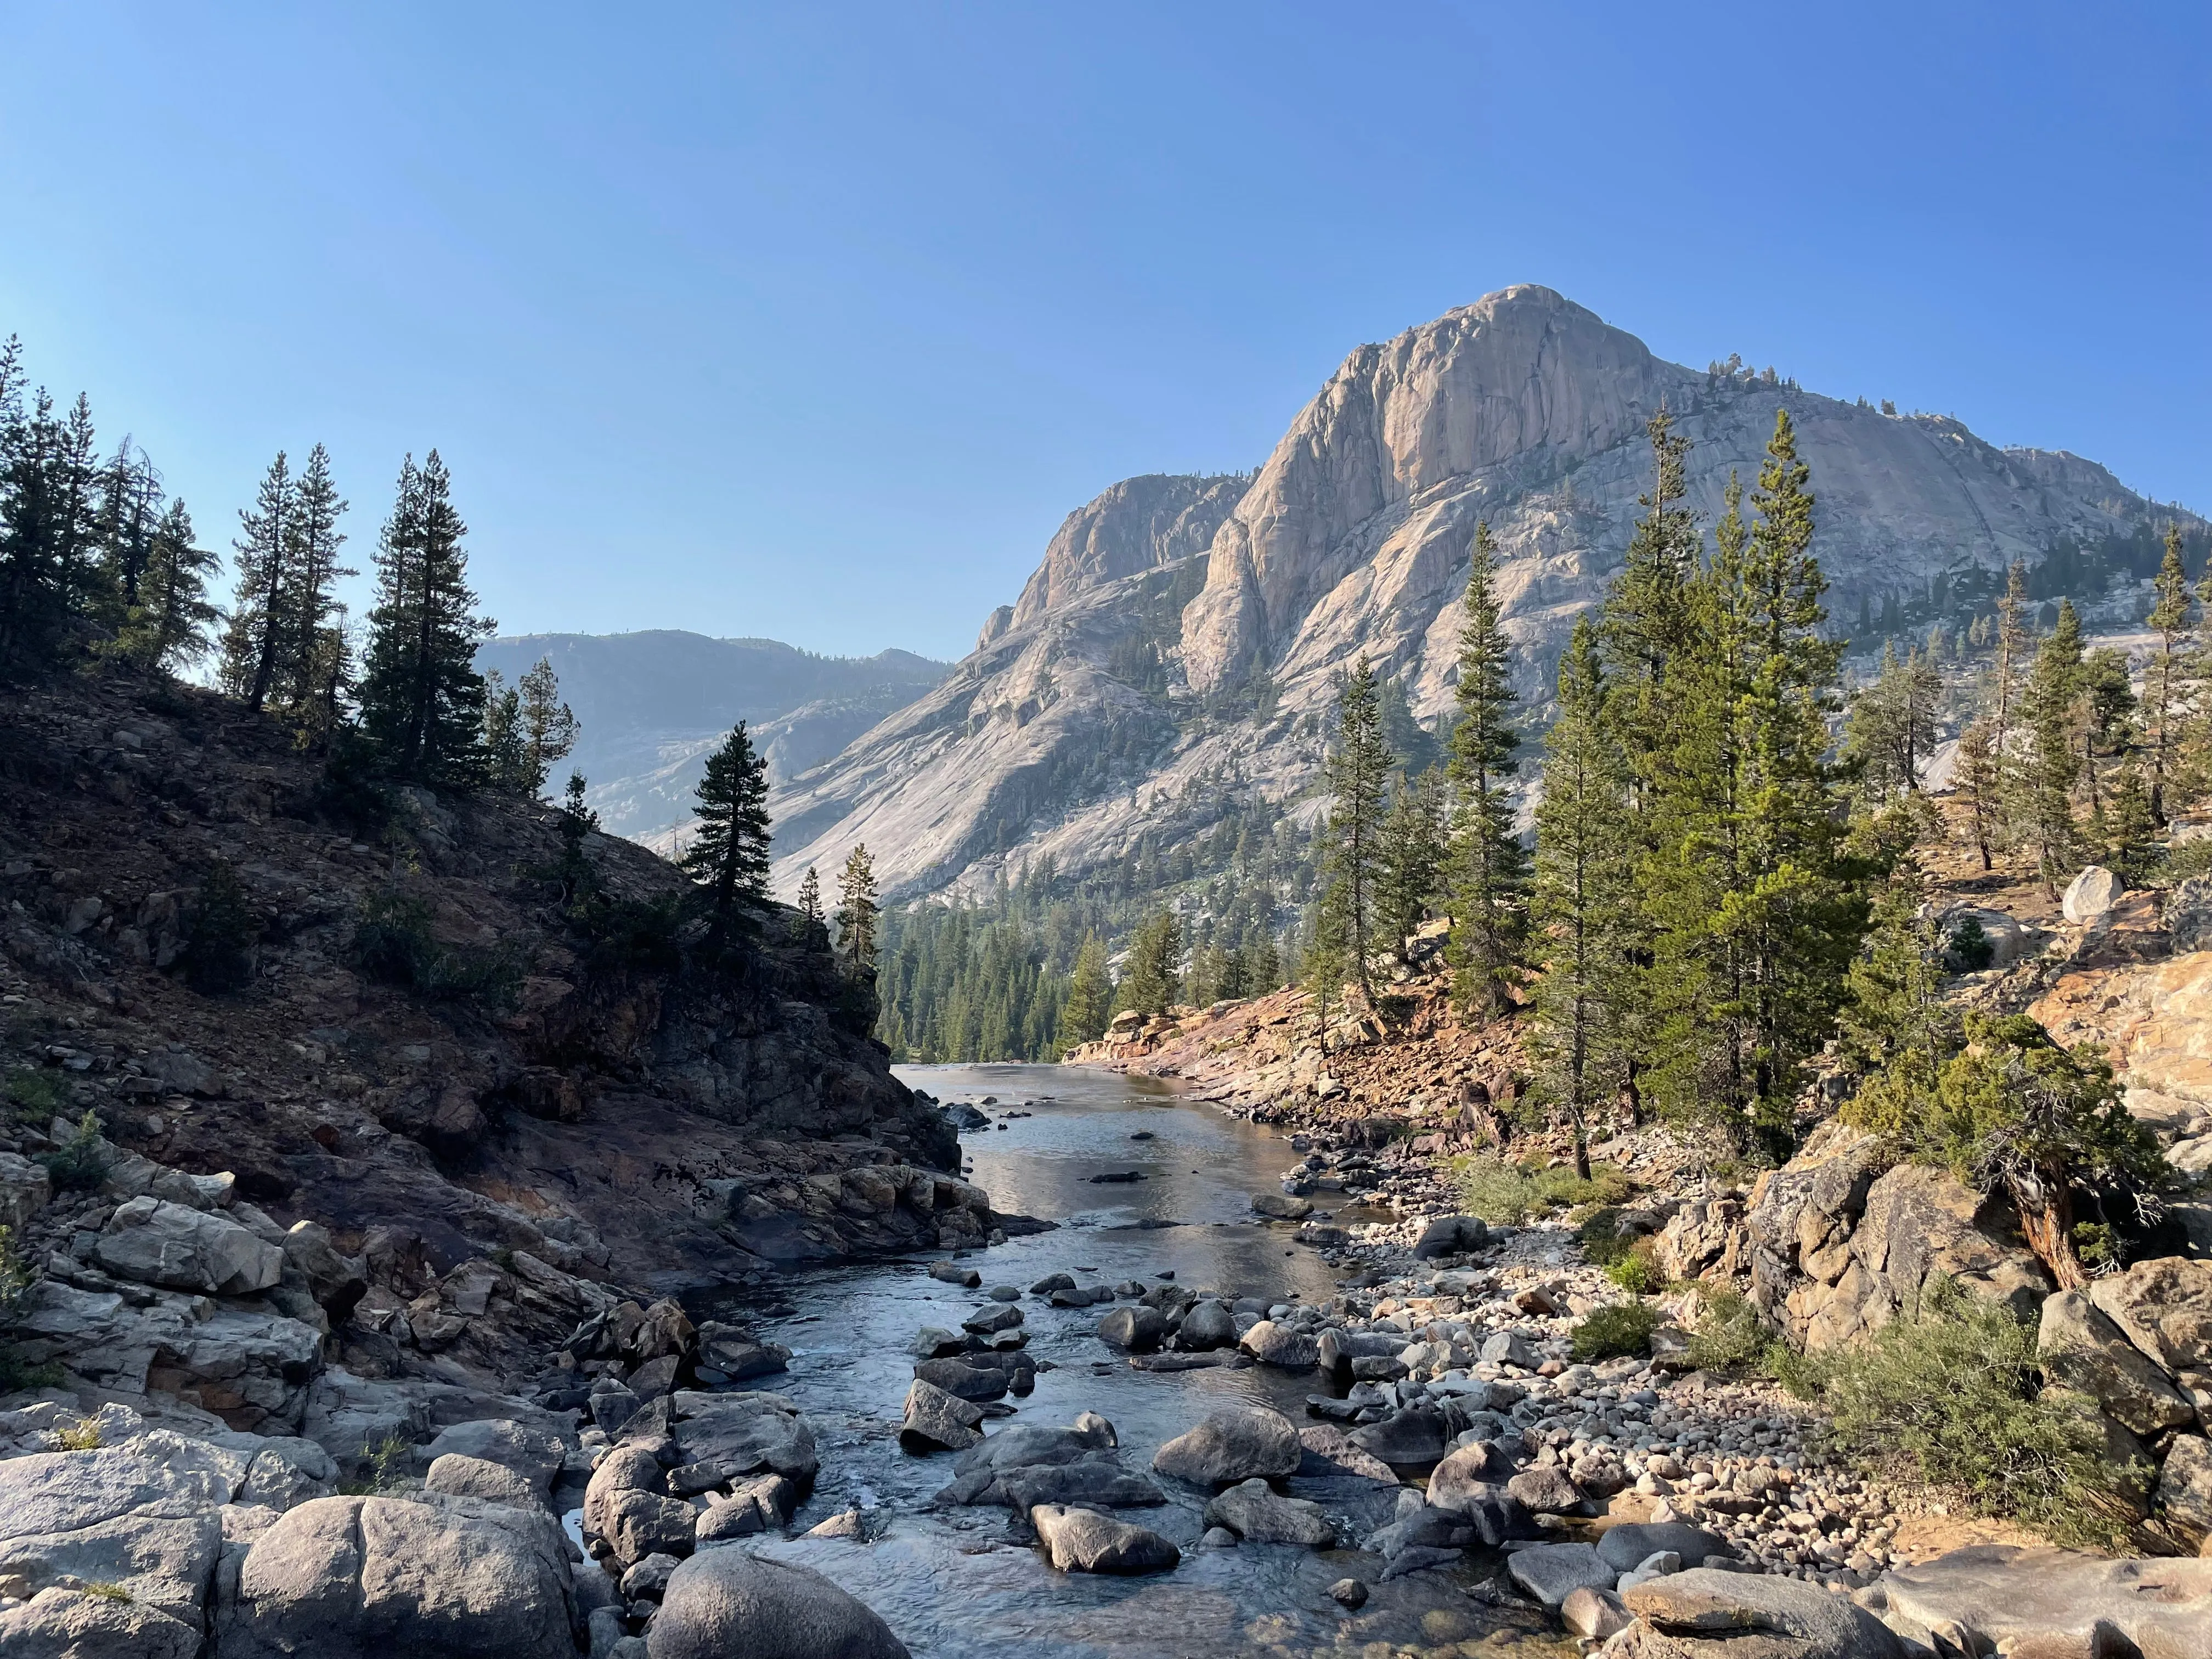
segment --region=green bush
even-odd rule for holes
[[[339,1493],[349,1496],[372,1496],[393,1489],[401,1482],[410,1445],[396,1432],[389,1432],[380,1442],[362,1444],[361,1455],[364,1463],[356,1475],[340,1482]]]
[[[1696,1369],[1720,1371],[1742,1370],[1764,1364],[1775,1340],[1752,1303],[1740,1292],[1725,1286],[1699,1286],[1698,1292],[1705,1310],[1691,1334],[1687,1358]]]
[[[1642,1354],[1647,1351],[1650,1337],[1661,1321],[1656,1311],[1639,1302],[1610,1304],[1595,1310],[1576,1327],[1571,1337],[1573,1358],[1578,1362],[1588,1363],[1617,1356]]]
[[[2149,1475],[2140,1465],[2120,1468],[2103,1460],[2103,1437],[2088,1417],[2040,1397],[2035,1322],[2021,1321],[2002,1304],[1970,1297],[1947,1279],[1931,1280],[1916,1318],[1901,1316],[1859,1347],[1802,1360],[1802,1382],[1832,1415],[1836,1437],[1872,1458],[1904,1456],[1927,1483],[1964,1490],[1984,1513],[2013,1516],[2059,1543],[2121,1552],[2129,1550],[2135,1511],[2124,1494]]]
[[[1568,1166],[1537,1170],[1510,1164],[1492,1155],[1478,1155],[1462,1163],[1458,1171],[1465,1211],[1495,1224],[1517,1224],[1556,1207],[1619,1206],[1636,1191],[1635,1183],[1617,1168],[1601,1164],[1594,1167],[1590,1179],[1583,1181]]]
[[[1638,1235],[1622,1230],[1619,1224],[1620,1211],[1614,1206],[1601,1206],[1583,1218],[1577,1234],[1587,1260],[1600,1267],[1609,1267],[1627,1255],[1636,1243]]]
[[[512,952],[503,950],[481,951],[440,944],[432,933],[430,907],[422,900],[394,893],[379,893],[364,901],[353,939],[355,959],[372,979],[412,990],[428,999],[472,1000],[495,1008],[510,1005],[520,988],[524,969]]]
[[[108,1164],[98,1115],[89,1108],[83,1114],[70,1140],[55,1152],[42,1155],[39,1160],[47,1169],[52,1185],[58,1191],[89,1190],[98,1188],[106,1176]]]
[[[18,1121],[43,1125],[60,1109],[64,1099],[62,1086],[57,1079],[37,1069],[24,1067],[10,1070],[5,1077],[4,1096],[12,1114]]]
[[[242,988],[252,982],[253,973],[252,949],[261,930],[233,865],[219,858],[210,862],[198,881],[181,961],[186,983],[201,994],[212,995]]]
[[[1613,1284],[1638,1296],[1655,1294],[1666,1285],[1666,1276],[1657,1265],[1648,1241],[1638,1241],[1607,1267],[1607,1276]]]
[[[1993,959],[1995,948],[1978,918],[1970,915],[1963,919],[1952,932],[1948,942],[1948,955],[1959,963],[1963,971],[1976,972],[1988,968]]]

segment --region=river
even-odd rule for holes
[[[872,1605],[921,1659],[1231,1659],[1237,1656],[1485,1656],[1568,1652],[1540,1619],[1486,1607],[1465,1594],[1496,1562],[1374,1583],[1381,1559],[1351,1550],[1319,1552],[1279,1545],[1200,1550],[1201,1498],[1169,1481],[1170,1506],[1125,1514],[1174,1540],[1185,1553],[1176,1571],[1133,1579],[1054,1572],[1038,1547],[1012,1541],[1003,1509],[922,1510],[951,1476],[954,1455],[908,1455],[896,1437],[919,1327],[955,1328],[983,1298],[927,1276],[931,1257],[792,1273],[775,1306],[745,1310],[757,1329],[792,1349],[788,1376],[765,1382],[795,1400],[816,1428],[823,1465],[818,1485],[793,1529],[859,1506],[881,1530],[871,1541],[791,1538],[759,1547],[820,1571]],[[1184,1285],[1319,1302],[1334,1293],[1330,1271],[1280,1229],[1255,1224],[1249,1205],[1296,1157],[1283,1139],[1152,1080],[1067,1066],[996,1065],[898,1068],[901,1078],[945,1102],[995,1099],[994,1126],[963,1134],[963,1158],[999,1210],[1059,1221],[1060,1227],[967,1255],[985,1285],[1026,1285],[1056,1270],[1113,1283],[1171,1271]],[[1228,1400],[1263,1400],[1304,1423],[1304,1399],[1317,1379],[1266,1369],[1138,1373],[1093,1334],[1104,1308],[1057,1310],[1024,1295],[1030,1353],[1050,1364],[1011,1421],[1062,1425],[1090,1409],[1115,1424],[1125,1466],[1146,1472],[1158,1446]],[[1326,1587],[1347,1575],[1369,1581],[1373,1598],[1355,1614],[1328,1600]],[[1137,1171],[1140,1182],[1094,1185],[1091,1176]]]

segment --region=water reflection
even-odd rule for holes
[[[1324,1593],[1338,1577],[1376,1576],[1379,1558],[1269,1545],[1200,1551],[1201,1498],[1175,1487],[1168,1507],[1129,1513],[1186,1552],[1175,1573],[1131,1580],[1053,1572],[1036,1547],[1012,1543],[1004,1510],[919,1510],[951,1477],[951,1455],[918,1458],[901,1450],[895,1434],[912,1366],[910,1342],[920,1326],[956,1327],[981,1298],[929,1278],[922,1259],[791,1275],[779,1313],[755,1320],[794,1353],[781,1387],[808,1412],[821,1442],[823,1476],[797,1527],[853,1506],[889,1510],[889,1528],[873,1542],[779,1539],[763,1549],[813,1566],[864,1596],[918,1655],[935,1659],[1175,1659],[1258,1655],[1457,1655],[1571,1652],[1540,1620],[1480,1605],[1463,1589],[1483,1572],[1420,1573],[1381,1586],[1358,1614],[1345,1613]],[[901,1076],[945,1100],[999,1097],[993,1116],[1015,1107],[1034,1115],[963,1135],[974,1174],[1000,1207],[1062,1222],[1062,1227],[969,1255],[985,1285],[1027,1285],[1055,1270],[1112,1283],[1172,1271],[1185,1285],[1324,1300],[1334,1290],[1331,1273],[1284,1227],[1256,1224],[1248,1206],[1294,1157],[1282,1139],[1157,1083],[1073,1067],[901,1067]],[[1222,1401],[1266,1400],[1299,1419],[1313,1378],[1265,1370],[1134,1373],[1094,1337],[1099,1310],[1053,1310],[1026,1296],[1021,1303],[1041,1374],[1014,1421],[1062,1425],[1089,1408],[1117,1425],[1125,1465],[1145,1470],[1157,1448]],[[1094,1185],[1091,1176],[1135,1170],[1148,1178],[1130,1185]]]

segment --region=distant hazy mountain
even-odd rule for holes
[[[949,665],[894,648],[865,659],[822,657],[772,640],[713,638],[679,629],[611,635],[550,634],[496,638],[479,648],[477,665],[515,679],[543,657],[551,659],[566,700],[583,726],[578,747],[552,785],[557,790],[570,767],[586,775],[591,800],[610,832],[651,842],[687,817],[707,753],[742,718],[767,758],[772,781],[782,782],[834,756],[850,741],[942,680]]]
[[[2175,519],[2196,541],[2205,521],[2130,491],[2103,466],[2061,452],[1996,448],[1952,419],[1836,400],[1730,364],[1700,372],[1658,360],[1639,340],[1548,289],[1511,288],[1351,356],[1300,414],[1255,477],[1130,479],[1069,516],[1018,604],[993,612],[973,653],[936,688],[773,797],[778,887],[787,893],[809,862],[832,868],[863,839],[888,896],[967,889],[1048,856],[1063,874],[1097,871],[1182,847],[1257,798],[1285,805],[1310,792],[1322,762],[1336,676],[1360,653],[1402,687],[1416,716],[1432,721],[1449,710],[1470,544],[1478,520],[1488,520],[1499,551],[1498,594],[1517,650],[1517,688],[1540,714],[1567,633],[1620,565],[1652,471],[1645,423],[1663,402],[1688,440],[1691,503],[1710,527],[1732,471],[1752,484],[1778,408],[1790,410],[1817,500],[1815,549],[1831,580],[1830,611],[1844,633],[1863,616],[1932,614],[1954,628],[1984,608],[2007,562],[2095,573],[2116,562],[2132,581],[2155,565],[2157,528]]]

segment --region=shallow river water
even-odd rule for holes
[[[857,1506],[881,1529],[870,1542],[792,1538],[763,1544],[763,1551],[811,1565],[861,1596],[922,1659],[1201,1659],[1249,1655],[1463,1656],[1560,1652],[1540,1622],[1471,1600],[1465,1588],[1487,1576],[1495,1561],[1377,1584],[1366,1607],[1349,1614],[1325,1595],[1328,1584],[1350,1575],[1374,1583],[1382,1560],[1349,1548],[1323,1553],[1280,1545],[1200,1550],[1201,1495],[1166,1480],[1170,1505],[1125,1514],[1174,1540],[1185,1553],[1176,1571],[1133,1579],[1054,1572],[1040,1548],[1012,1540],[1004,1509],[922,1510],[951,1477],[954,1454],[907,1455],[896,1437],[919,1327],[956,1328],[984,1298],[927,1276],[931,1256],[790,1275],[774,1309],[746,1310],[758,1329],[793,1351],[787,1377],[767,1380],[808,1414],[819,1440],[823,1472],[796,1528]],[[1256,1224],[1249,1205],[1295,1157],[1281,1138],[1148,1080],[1066,1066],[900,1067],[908,1082],[948,1103],[996,1096],[993,1127],[963,1134],[963,1157],[998,1209],[1057,1221],[1060,1228],[967,1255],[984,1284],[1026,1285],[1055,1270],[1112,1283],[1172,1271],[1184,1285],[1313,1301],[1334,1293],[1330,1271],[1283,1229]],[[1115,1424],[1125,1466],[1146,1473],[1156,1449],[1222,1401],[1261,1399],[1304,1423],[1303,1399],[1316,1379],[1265,1369],[1137,1373],[1093,1334],[1104,1308],[1057,1310],[1024,1295],[1030,1353],[1051,1364],[1009,1421],[1062,1425],[1090,1409]],[[1135,1170],[1148,1179],[1130,1184],[1092,1184],[1091,1176]],[[1034,1114],[994,1127],[1010,1108]]]

